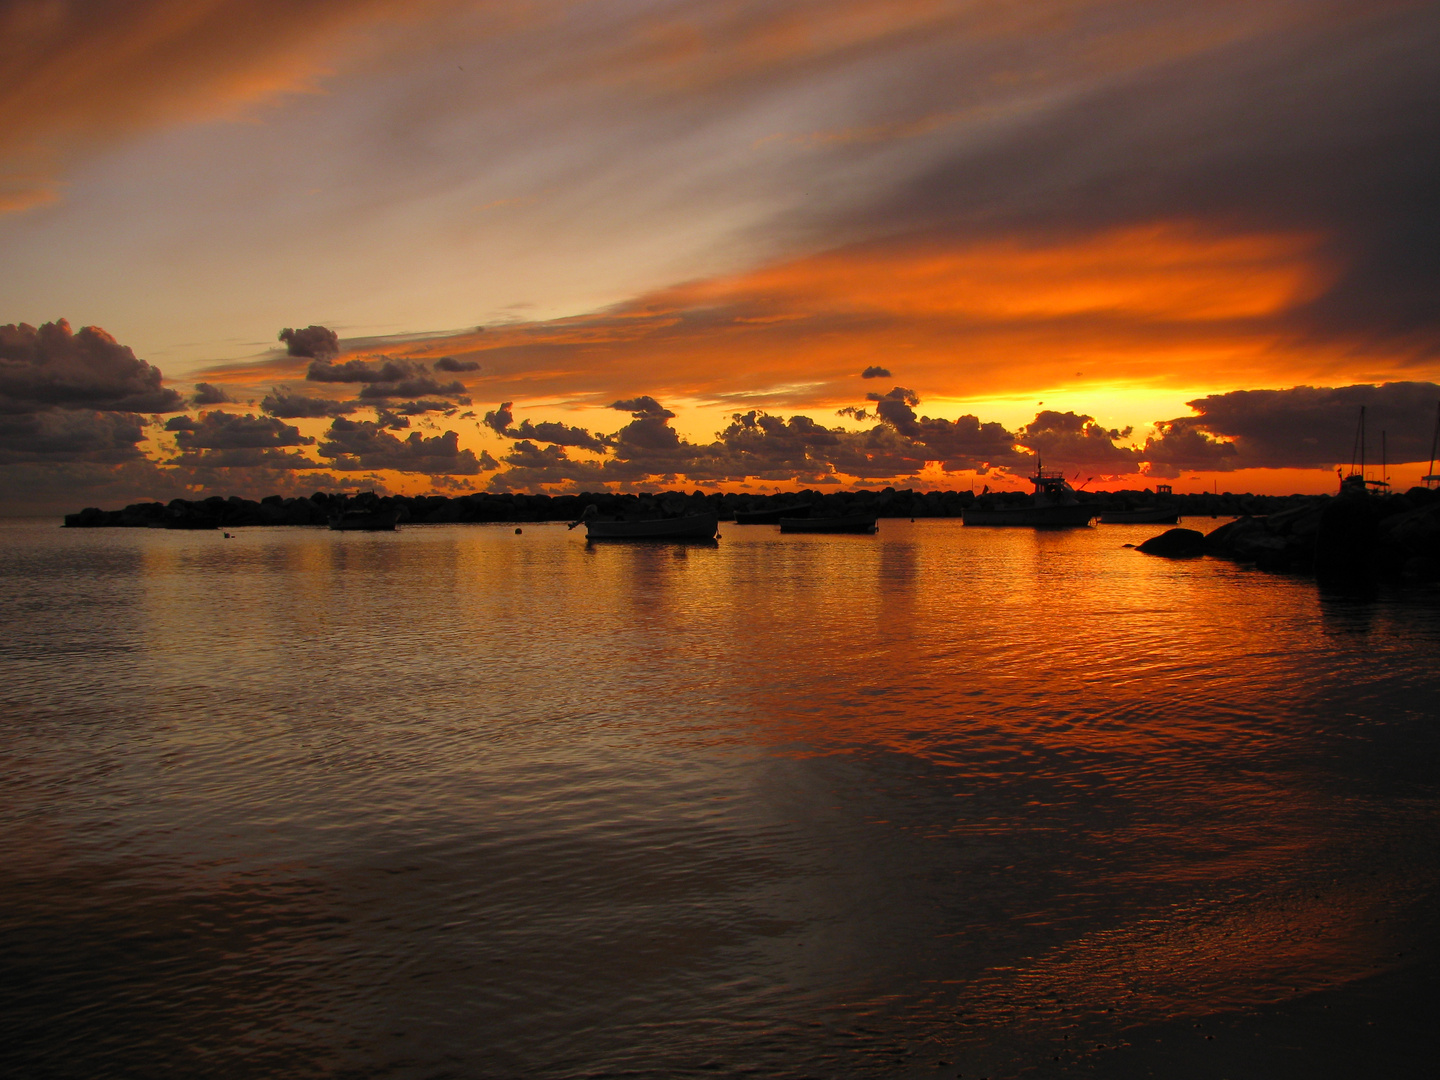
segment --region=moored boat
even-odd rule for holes
[[[736,524],[777,524],[784,518],[808,518],[812,508],[810,504],[795,504],[778,508],[744,511],[736,511],[734,516]]]
[[[347,510],[329,515],[329,529],[336,531],[394,531],[398,520],[398,512],[391,510],[377,510],[373,511],[355,510]]]
[[[784,517],[779,519],[780,531],[784,533],[844,533],[867,534],[877,532],[878,519],[876,515],[863,513],[832,517]]]
[[[1128,509],[1115,509],[1102,511],[1099,519],[1101,524],[1130,524],[1134,523],[1155,524],[1178,524],[1180,517],[1180,510],[1172,505],[1165,505],[1173,501],[1173,490],[1170,484],[1157,484],[1155,495],[1159,503],[1146,506],[1133,507]]]
[[[1181,515],[1177,509],[1162,507],[1141,507],[1128,510],[1103,511],[1099,519],[1101,524],[1123,524],[1134,523],[1157,524],[1177,524]]]
[[[1035,488],[1030,505],[987,509],[971,507],[962,511],[965,526],[1088,526],[1096,511],[1090,506],[1081,504],[1075,491],[1059,471],[1046,472],[1037,460],[1036,472],[1030,479]]]
[[[587,538],[591,540],[714,540],[718,531],[718,514],[712,512],[682,517],[635,521],[619,520],[606,521],[593,517],[582,518],[587,529]]]

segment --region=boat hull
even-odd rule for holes
[[[736,524],[776,524],[785,518],[809,518],[811,507],[807,504],[802,504],[778,508],[750,511],[737,511],[734,516]]]
[[[779,519],[780,531],[784,533],[846,533],[865,534],[877,532],[878,518],[874,515],[848,515],[841,517],[821,517],[783,518]]]
[[[350,511],[329,518],[329,529],[336,531],[394,531],[399,517],[394,511],[376,512]]]
[[[1139,508],[1127,511],[1107,511],[1100,515],[1100,524],[1126,524],[1133,523],[1156,524],[1177,524],[1181,515],[1177,509],[1153,508]]]
[[[993,509],[989,510],[971,508],[963,511],[964,526],[1062,526],[1078,527],[1087,526],[1097,513],[1090,507],[1082,505],[1023,507]]]
[[[716,536],[718,529],[718,514],[711,513],[686,517],[643,521],[604,521],[592,520],[586,522],[587,538],[591,540],[711,540]]]

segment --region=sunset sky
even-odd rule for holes
[[[1328,491],[1350,459],[1359,406],[1367,405],[1374,462],[1384,430],[1392,483],[1414,485],[1428,465],[1440,385],[1440,7],[1432,2],[1321,0],[516,0],[0,0],[0,505],[8,514],[207,494],[260,496],[366,486],[401,492],[681,487],[762,491],[818,486],[1021,487],[1037,453],[1098,489],[1173,484],[1177,490]]]

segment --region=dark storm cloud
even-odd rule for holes
[[[584,429],[555,422],[543,422],[536,424],[527,419],[516,425],[513,414],[513,402],[503,402],[496,410],[486,412],[482,423],[502,436],[532,442],[542,442],[562,446],[572,446],[596,452],[603,452],[608,444]]]
[[[1040,459],[1055,465],[1071,465],[1092,468],[1115,474],[1133,472],[1143,458],[1143,454],[1133,448],[1116,445],[1116,440],[1130,437],[1131,429],[1106,429],[1089,415],[1045,410],[1019,432],[1017,438],[1020,444],[1034,451]]]
[[[1232,471],[1241,466],[1238,449],[1233,443],[1215,439],[1202,430],[1202,422],[1194,418],[1180,418],[1176,420],[1155,422],[1157,435],[1147,437],[1141,456],[1150,464],[1150,470],[1153,475],[1173,477],[1185,470],[1208,471]]]
[[[473,451],[458,447],[458,435],[451,430],[429,439],[414,431],[404,442],[388,432],[378,423],[338,418],[332,422],[327,439],[319,444],[318,453],[331,460],[330,467],[343,471],[390,469],[434,475],[474,475],[480,471],[480,463]]]
[[[541,447],[532,442],[523,440],[515,443],[509,453],[502,455],[498,464],[502,469],[491,481],[489,486],[494,490],[516,490],[533,489],[545,485],[566,484],[600,486],[623,479],[616,472],[607,470],[605,464],[571,460],[561,446]]]
[[[243,469],[303,470],[320,468],[320,464],[302,454],[271,448],[238,447],[223,449],[189,450],[168,461],[170,465],[196,469],[238,468]]]
[[[680,448],[681,441],[677,432],[669,426],[667,417],[656,415],[643,415],[621,428],[613,437],[618,453],[625,457],[635,456],[647,452],[671,452]]]
[[[182,415],[173,417],[168,420],[164,426],[164,430],[172,432],[183,431],[191,432],[197,430],[198,426],[197,422],[191,417]]]
[[[222,450],[255,449],[310,445],[315,443],[316,439],[301,434],[298,429],[272,417],[233,414],[217,411],[201,413],[199,422],[189,427],[176,431],[176,442],[182,451],[203,449]]]
[[[272,416],[285,419],[323,418],[347,415],[355,411],[359,406],[358,402],[346,402],[320,398],[312,398],[292,392],[287,386],[274,387],[261,403],[261,411]]]
[[[64,319],[36,327],[23,323],[0,326],[0,413],[32,413],[55,407],[103,411],[165,413],[184,409],[184,403],[177,391],[163,387],[159,369],[136,358],[131,350],[97,327],[83,327],[75,333]]]
[[[468,360],[462,360],[447,356],[436,360],[432,366],[434,370],[451,373],[474,372],[479,371],[481,366],[478,361]]]
[[[405,430],[410,429],[412,425],[410,419],[386,408],[380,406],[377,410],[376,423],[387,430]]]
[[[358,395],[361,401],[386,400],[403,397],[416,398],[427,394],[444,395],[452,395],[463,394],[465,387],[458,380],[443,384],[426,373],[418,376],[401,380],[397,382],[373,382],[363,386]]]
[[[1440,353],[1440,198],[1440,79],[1435,78],[1435,57],[1440,54],[1440,8],[1433,4],[1336,2],[1311,6],[1303,22],[1285,19],[1190,50],[1188,57],[1096,80],[1092,88],[962,144],[927,170],[900,183],[860,215],[866,228],[935,231],[945,227],[961,236],[1075,234],[1160,221],[1210,222],[1221,229],[1315,234],[1335,274],[1323,293],[1286,316],[1292,329],[1320,337],[1407,338],[1425,355]],[[938,108],[951,81],[932,82]]]
[[[1367,461],[1379,463],[1383,432],[1386,457],[1391,464],[1429,461],[1440,386],[1428,381],[1340,387],[1298,387],[1282,390],[1241,391],[1212,395],[1186,403],[1199,415],[1158,423],[1160,437],[1147,440],[1143,457],[1184,469],[1278,468],[1331,468],[1352,462],[1361,406],[1366,407]]]
[[[649,395],[645,395],[631,399],[617,400],[608,407],[617,411],[630,412],[636,420],[651,417],[666,419],[674,418],[676,414],[663,406],[654,398]]]
[[[919,433],[916,414],[913,407],[921,402],[914,390],[902,387],[895,387],[886,394],[871,393],[867,395],[867,399],[876,403],[873,413],[882,420],[894,427],[902,434],[913,437]]]
[[[330,383],[393,383],[408,379],[416,379],[428,376],[428,370],[421,362],[400,358],[381,357],[378,361],[351,360],[338,364],[323,360],[317,360],[308,366],[306,380]]]
[[[883,378],[892,378],[890,370],[880,366],[867,366],[861,373],[862,379]]]
[[[117,463],[141,459],[138,445],[145,435],[144,417],[129,413],[66,409],[27,414],[0,414],[0,466],[27,462],[72,462]]]
[[[278,334],[278,339],[286,344],[286,355],[316,359],[322,359],[338,355],[340,348],[338,336],[334,331],[323,326],[313,325],[300,329],[285,328]]]
[[[630,412],[634,419],[613,436],[620,457],[629,458],[637,454],[656,453],[672,458],[683,452],[678,434],[669,425],[669,420],[677,415],[648,394],[635,398],[614,401],[609,407],[618,411]]]
[[[466,389],[460,381],[440,382],[422,362],[403,358],[380,357],[378,361],[351,360],[338,364],[317,360],[308,365],[306,380],[327,383],[363,383],[358,399],[365,402],[387,401],[396,398],[420,398],[426,395],[461,395]]]
[[[495,410],[486,412],[482,421],[483,425],[490,428],[498,434],[505,436],[514,423],[513,402],[504,402]]]
[[[945,469],[953,471],[973,469],[983,470],[991,466],[1013,466],[1023,460],[1023,453],[1017,449],[1017,436],[999,423],[981,421],[973,414],[964,414],[952,422],[940,418],[920,417],[911,436],[924,447],[926,460],[939,460]]]
[[[395,404],[391,410],[397,414],[407,416],[417,416],[432,413],[441,413],[447,416],[457,411],[457,406],[449,402],[434,400],[418,400]]]
[[[196,391],[191,400],[193,406],[215,405],[234,402],[232,398],[221,388],[205,382],[198,382],[195,387]]]

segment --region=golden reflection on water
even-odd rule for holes
[[[659,1076],[701,1062],[761,1061],[772,1075],[886,1073],[899,1044],[1017,1066],[1059,1034],[1236,1008],[1378,969],[1435,893],[1435,787],[1418,764],[1432,760],[1438,625],[1432,606],[1326,601],[1310,583],[1205,560],[1164,561],[1125,549],[1152,529],[967,530],[949,521],[884,521],[877,537],[792,535],[726,524],[719,545],[593,545],[562,527],[414,527],[379,535],[259,528],[236,535],[122,531],[7,536],[6,610],[32,605],[3,654],[11,729],[0,855],[12,888],[0,930],[50,920],[45,957],[26,954],[40,984],[69,988],[105,1033],[134,1022],[113,986],[166,1002],[208,993],[213,1003],[189,1029],[177,1006],[144,1030],[177,1061],[250,1030],[256,1076],[299,1054],[318,1075],[353,1067],[404,1076],[399,1060],[545,1074],[630,1068]],[[80,926],[110,926],[120,942],[95,990],[74,981],[93,961],[63,944]],[[166,919],[190,949],[142,945]]]

